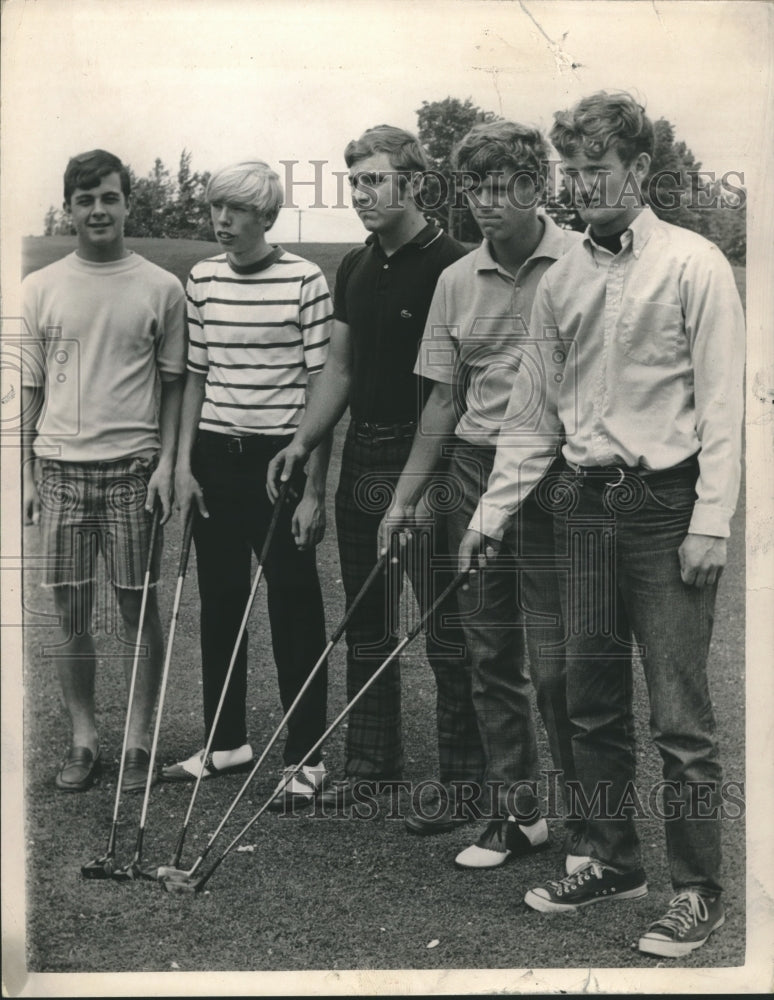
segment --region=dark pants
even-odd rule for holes
[[[343,450],[341,476],[336,498],[336,518],[343,579],[348,607],[377,560],[377,531],[391,500],[392,491],[411,449],[412,437],[387,441],[360,440],[350,425]],[[437,683],[436,719],[438,734],[440,781],[480,781],[483,768],[483,757],[464,656],[464,638],[458,626],[452,627],[446,619],[457,614],[453,597],[435,613],[426,633],[426,652]],[[350,715],[346,743],[346,774],[371,778],[392,778],[401,775],[404,762],[401,731],[401,694],[400,663],[391,664],[354,707]],[[347,694],[350,701],[396,646],[401,574],[392,572],[390,587],[380,575],[353,615],[347,630]],[[416,532],[414,542],[405,553],[405,566],[422,614],[454,575],[453,562],[449,557],[443,522],[431,532]]]
[[[554,548],[552,513],[532,494],[520,509],[502,541],[497,558],[471,578],[470,586],[456,593],[467,645],[477,717],[486,755],[486,781],[499,789],[499,812],[525,818],[538,807],[536,795],[527,788],[527,783],[539,781],[536,736],[530,701],[532,684],[545,726],[554,768],[561,772],[560,785],[573,778],[572,729],[567,715],[564,634]],[[494,448],[457,444],[450,469],[461,500],[449,517],[449,538],[452,551],[456,551],[486,487],[494,460]]]
[[[563,608],[568,631],[567,664],[568,711],[575,726],[574,755],[577,775],[591,814],[585,828],[586,853],[624,871],[641,867],[641,852],[631,807],[635,775],[635,753],[632,700],[632,636],[638,645],[649,694],[651,734],[662,758],[665,784],[661,808],[666,819],[667,850],[674,889],[693,887],[716,893],[720,889],[720,783],[722,777],[706,668],[717,586],[698,589],[681,581],[678,550],[686,535],[696,498],[697,462],[646,476],[607,470],[582,475],[567,469],[559,476],[554,493],[562,509],[555,514],[556,550],[569,566],[569,585],[563,593]]]
[[[201,639],[205,728],[209,735],[251,588],[251,555],[261,553],[273,509],[266,492],[267,463],[290,439],[286,437],[255,436],[248,439],[243,454],[228,453],[225,436],[201,431],[193,453],[193,471],[202,488],[210,518],[195,517],[194,529],[201,608]],[[283,710],[288,709],[326,645],[325,622],[314,550],[298,551],[291,533],[292,510],[288,505],[282,511],[264,567],[271,637]],[[298,763],[324,732],[326,715],[327,665],[320,670],[289,721],[284,756],[285,764]],[[241,642],[212,745],[213,750],[235,749],[247,741],[245,704],[247,681],[247,633]],[[318,763],[319,753],[307,763]]]

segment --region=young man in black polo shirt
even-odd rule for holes
[[[377,559],[379,523],[390,504],[394,485],[410,451],[418,417],[430,389],[412,372],[436,281],[443,269],[464,255],[465,249],[424,218],[415,198],[429,162],[414,135],[384,124],[366,132],[345,149],[354,206],[370,235],[365,244],[347,254],[339,267],[334,294],[334,328],[327,361],[292,443],[277,455],[269,467],[269,493],[276,495],[278,480],[287,478],[350,407],[352,421],[344,445],[341,476],[336,498],[336,516],[342,573],[348,605],[358,592]],[[441,612],[427,633],[427,655],[438,685],[437,718],[441,783],[481,780],[483,756],[464,658],[463,633],[457,628],[441,627]],[[350,804],[357,779],[376,781],[401,777],[403,766],[400,705],[400,669],[397,661],[371,687],[350,712],[346,743],[346,780],[332,784],[322,798],[330,804]],[[397,643],[388,619],[397,608],[398,585],[387,595],[383,576],[374,583],[352,617],[347,632],[347,694],[352,700]],[[429,606],[432,591],[445,584],[441,573],[429,571],[428,560],[409,550],[405,562],[421,608]],[[448,831],[457,821],[451,808],[410,813],[406,822],[410,831],[422,834]],[[446,552],[442,529],[434,534],[433,553]]]

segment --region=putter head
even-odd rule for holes
[[[112,877],[115,881],[124,882],[146,880],[157,880],[156,869],[152,868],[143,868],[135,861],[121,868],[116,869],[113,873]]]
[[[84,878],[94,880],[105,880],[113,877],[115,870],[115,861],[114,857],[106,855],[105,857],[94,859],[81,866],[81,874]]]
[[[170,893],[176,893],[181,894],[185,893],[192,894],[199,892],[204,880],[203,877],[196,878],[188,876],[184,873],[180,874],[184,877],[178,878],[163,878],[159,880],[166,891]]]

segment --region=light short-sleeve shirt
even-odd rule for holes
[[[120,260],[102,263],[87,261],[73,253],[27,276],[22,283],[23,315],[32,346],[23,373],[24,386],[44,389],[44,404],[36,427],[35,454],[73,462],[108,461],[152,452],[159,448],[158,407],[158,378],[181,376],[186,367],[185,304],[183,287],[175,276],[133,252]]]
[[[497,262],[487,240],[468,255],[445,269],[439,279],[428,315],[414,373],[433,381],[452,385],[458,419],[454,433],[462,440],[480,446],[492,446],[496,444],[516,374],[520,368],[529,369],[536,361],[529,320],[535,293],[541,278],[551,265],[582,239],[581,233],[562,229],[548,216],[540,214],[544,234],[539,243],[514,276]]]

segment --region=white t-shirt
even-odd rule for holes
[[[31,346],[26,351],[22,385],[45,388],[45,403],[37,424],[36,455],[67,461],[107,461],[152,451],[159,447],[157,392],[159,374],[180,375],[185,371],[186,343],[184,290],[176,277],[134,253],[118,261],[102,263],[87,262],[73,253],[27,276],[22,283],[23,315]]]

